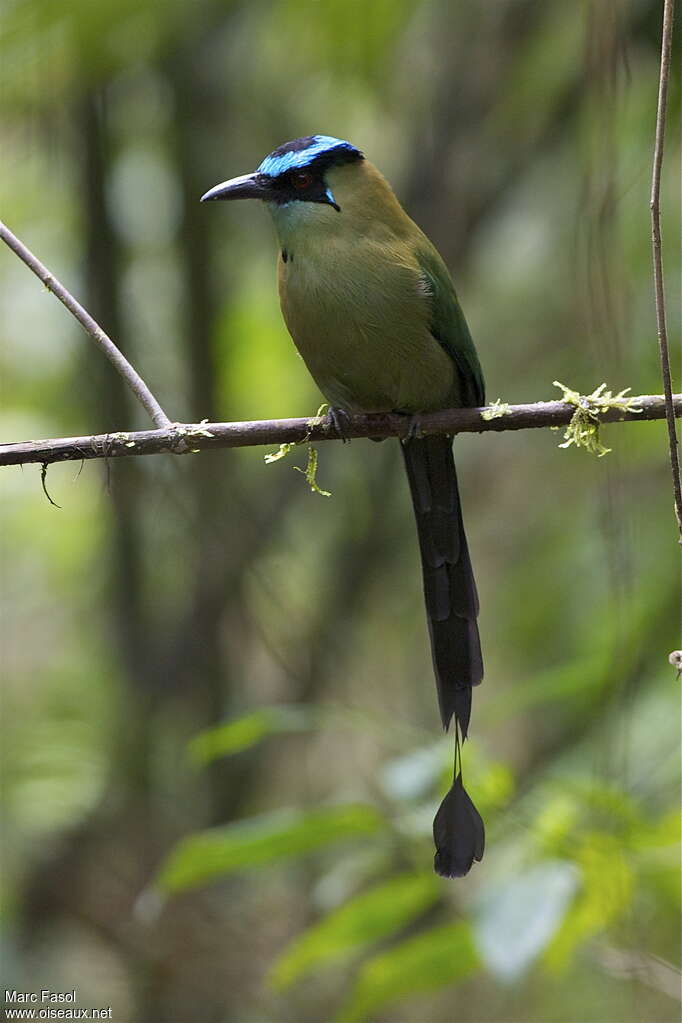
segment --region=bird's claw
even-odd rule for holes
[[[409,414],[409,419],[405,435],[401,439],[401,443],[406,444],[412,441],[423,437],[420,418],[418,414]]]
[[[340,407],[330,406],[327,413],[328,429],[333,429],[342,443],[349,443],[350,439],[348,436],[348,427],[350,423],[350,416],[348,412]]]

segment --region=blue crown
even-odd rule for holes
[[[290,170],[307,167],[314,163],[329,166],[363,159],[363,154],[349,142],[325,135],[313,135],[288,142],[278,147],[264,159],[258,168],[258,172],[272,177],[276,177]]]

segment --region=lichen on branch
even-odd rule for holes
[[[307,462],[305,468],[293,466],[295,470],[303,474],[312,492],[327,497],[331,497],[331,492],[320,488],[317,482],[318,460],[318,452],[316,447],[309,442],[310,433],[314,427],[320,426],[324,418],[324,413],[328,406],[324,404],[319,407],[315,417],[309,419],[309,431],[301,441],[287,442],[281,443],[277,451],[266,454],[264,460],[266,464],[271,464],[288,456],[292,450],[302,444],[307,443],[308,449]]]
[[[575,411],[565,429],[563,442],[558,446],[565,449],[572,446],[581,447],[600,458],[611,451],[600,442],[600,416],[611,410],[619,410],[633,414],[643,413],[642,407],[637,407],[635,398],[628,395],[630,387],[624,389],[614,395],[607,387],[606,383],[601,383],[590,395],[584,395],[555,380],[553,385],[562,390],[564,402],[575,406]]]

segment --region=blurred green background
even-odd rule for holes
[[[37,467],[3,469],[2,614],[3,985],[23,990],[77,988],[81,1007],[111,1006],[114,1021],[232,1023],[390,1021],[394,1023],[672,1023],[679,1019],[679,687],[666,658],[678,645],[679,583],[664,425],[645,423],[604,428],[607,458],[557,448],[562,436],[549,430],[462,436],[456,444],[472,556],[479,584],[486,679],[476,696],[465,766],[469,790],[487,822],[487,855],[465,880],[446,883],[432,874],[431,819],[447,783],[452,741],[440,735],[411,510],[396,443],[320,446],[319,481],[334,497],[314,496],[291,464],[305,464],[305,450],[267,466],[261,448],[50,467],[47,504]],[[2,32],[3,218],[92,311],[133,360],[174,420],[249,419],[314,414],[321,400],[281,323],[274,278],[275,241],[267,213],[255,204],[203,207],[197,198],[217,181],[254,169],[266,153],[288,138],[319,132],[348,138],[382,169],[450,266],[487,375],[489,398],[517,402],[556,398],[554,379],[586,392],[598,385],[659,393],[648,208],[662,5],[654,0],[496,0],[482,4],[434,0],[193,0],[9,0]],[[61,306],[8,250],[1,252],[3,441],[146,427],[111,367]],[[679,336],[679,80],[674,74],[663,185],[663,223],[672,345]]]

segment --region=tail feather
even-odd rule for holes
[[[467,735],[471,706],[471,689],[483,679],[483,666],[477,620],[479,604],[462,518],[451,439],[443,435],[409,439],[402,447],[416,517],[423,572],[425,602],[440,709],[443,726],[447,729],[454,714],[462,739]]]
[[[436,849],[434,868],[440,876],[453,878],[466,876],[474,861],[482,860],[485,844],[485,830],[482,818],[464,788],[460,771],[456,776],[452,786],[442,802],[434,821],[433,832]]]

